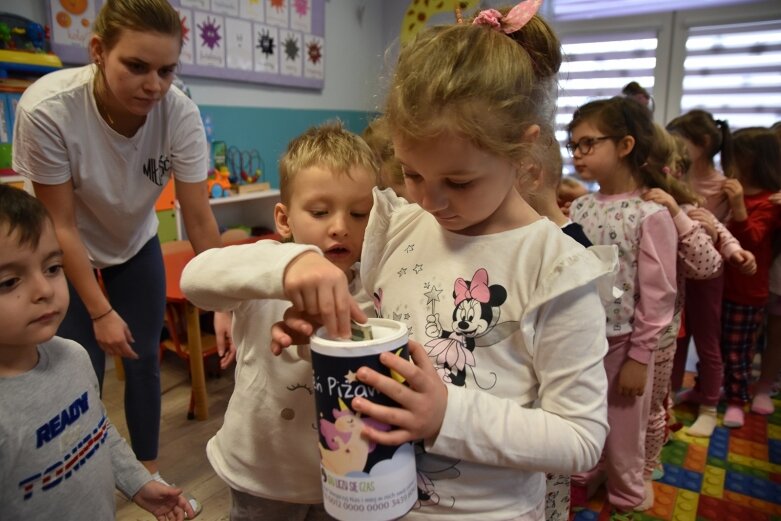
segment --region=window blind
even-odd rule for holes
[[[681,113],[697,108],[709,111],[717,118],[727,120],[733,129],[751,126],[769,126],[781,119],[781,19],[754,23],[693,27],[689,28],[686,43],[686,56],[684,64],[683,94],[681,100]]]
[[[570,175],[574,173],[571,160],[564,146],[568,138],[566,129],[576,108],[592,100],[620,95],[623,87],[631,81],[636,81],[653,95],[654,79],[654,71],[656,64],[657,34],[653,31],[639,31],[630,33],[562,36],[562,45],[564,59],[559,76],[559,94],[556,118],[556,136],[561,146],[564,162],[564,175]]]
[[[699,9],[720,6],[750,3],[756,0],[698,0],[694,2],[683,2],[679,0],[657,0],[653,1],[643,0],[553,0],[553,16],[556,21],[566,21],[573,20],[594,19],[652,13],[679,11],[690,9]]]

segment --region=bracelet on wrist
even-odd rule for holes
[[[101,319],[107,316],[112,312],[113,312],[113,307],[111,307],[105,312],[95,317],[91,317],[91,319],[93,322]]]

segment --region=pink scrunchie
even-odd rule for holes
[[[506,34],[510,34],[522,28],[537,12],[543,0],[527,0],[519,3],[515,6],[504,16],[498,11],[494,9],[487,9],[480,12],[473,21],[473,25],[484,25],[496,30],[502,31]],[[502,29],[502,21],[505,25]]]

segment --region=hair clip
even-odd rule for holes
[[[481,11],[473,21],[473,25],[486,25],[493,29],[509,34],[513,33],[520,29],[532,19],[539,9],[543,0],[527,0],[519,3],[515,6],[504,16],[500,12],[495,9],[488,9]],[[502,21],[505,25],[502,29]]]

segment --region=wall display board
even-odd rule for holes
[[[183,28],[183,46],[180,58],[179,75],[207,77],[304,88],[320,89],[324,86],[325,34],[325,0],[169,0],[172,6],[179,12]],[[88,62],[87,46],[94,20],[104,0],[49,0],[48,12],[53,51],[66,63],[81,64]]]

